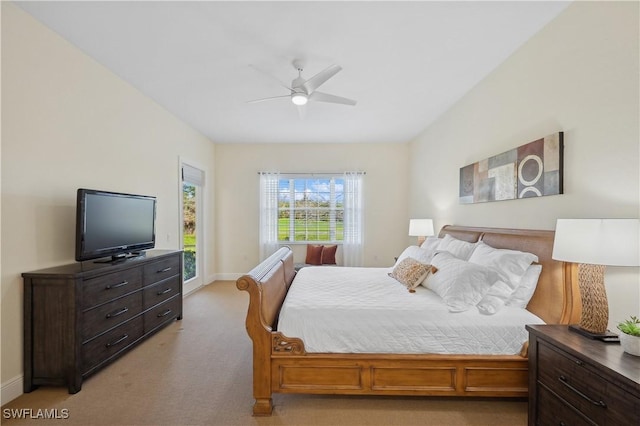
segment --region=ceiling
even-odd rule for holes
[[[216,143],[405,142],[416,136],[565,8],[568,3],[555,1],[439,2],[328,1],[310,2],[233,1],[157,2],[68,2],[48,1],[15,3],[103,65]],[[289,94],[285,87],[298,75],[291,62],[298,58],[305,64],[302,76],[309,78],[332,64],[339,64],[343,70],[321,86],[320,91],[358,100],[356,107],[312,101],[306,104],[303,118],[288,98],[258,103],[246,103],[252,99]]]

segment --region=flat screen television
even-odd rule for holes
[[[112,256],[104,262],[121,260],[134,255],[138,255],[140,251],[155,248],[155,232],[156,198],[152,196],[138,195],[105,191],[80,188],[77,192],[76,221],[76,246],[75,257],[77,261],[102,258]]]

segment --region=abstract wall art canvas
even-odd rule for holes
[[[546,196],[563,194],[563,132],[559,132],[502,153],[460,168],[459,202],[463,204]]]

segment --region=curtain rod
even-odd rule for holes
[[[273,174],[277,173],[283,175],[306,175],[310,176],[319,175],[342,175],[346,173],[363,174],[367,173],[363,171],[356,171],[350,172],[352,171],[334,172],[312,172],[308,173],[304,172],[273,172],[257,171],[258,174]]]

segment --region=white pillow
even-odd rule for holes
[[[535,291],[542,268],[542,265],[532,265],[527,269],[518,286],[506,302],[506,305],[515,307],[526,308]]]
[[[409,246],[399,255],[395,263],[394,267],[398,265],[402,261],[406,258],[410,257],[415,259],[420,262],[425,264],[429,264],[433,255],[428,250],[420,248],[419,246]]]
[[[468,260],[475,248],[476,243],[472,243],[460,240],[455,238],[448,234],[446,234],[439,244],[437,250],[439,252],[446,251],[452,254],[456,257],[463,260]]]
[[[477,304],[499,278],[497,272],[489,268],[467,262],[457,258],[448,252],[440,252],[433,257],[431,264],[438,269],[428,277],[422,284],[440,296],[449,307],[450,312],[461,312],[469,309]]]
[[[538,257],[531,253],[514,250],[502,249],[497,249],[492,247],[481,241],[476,244],[475,249],[469,258],[469,262],[485,266],[496,269],[503,279],[515,289],[531,264],[538,261]]]
[[[431,237],[427,237],[420,247],[423,249],[427,250],[431,255],[431,257],[433,257],[438,249],[439,245],[442,240],[441,238],[434,236],[429,236]]]
[[[477,308],[481,314],[492,315],[496,313],[504,307],[507,301],[514,291],[511,286],[500,279],[493,285],[477,304]]]

